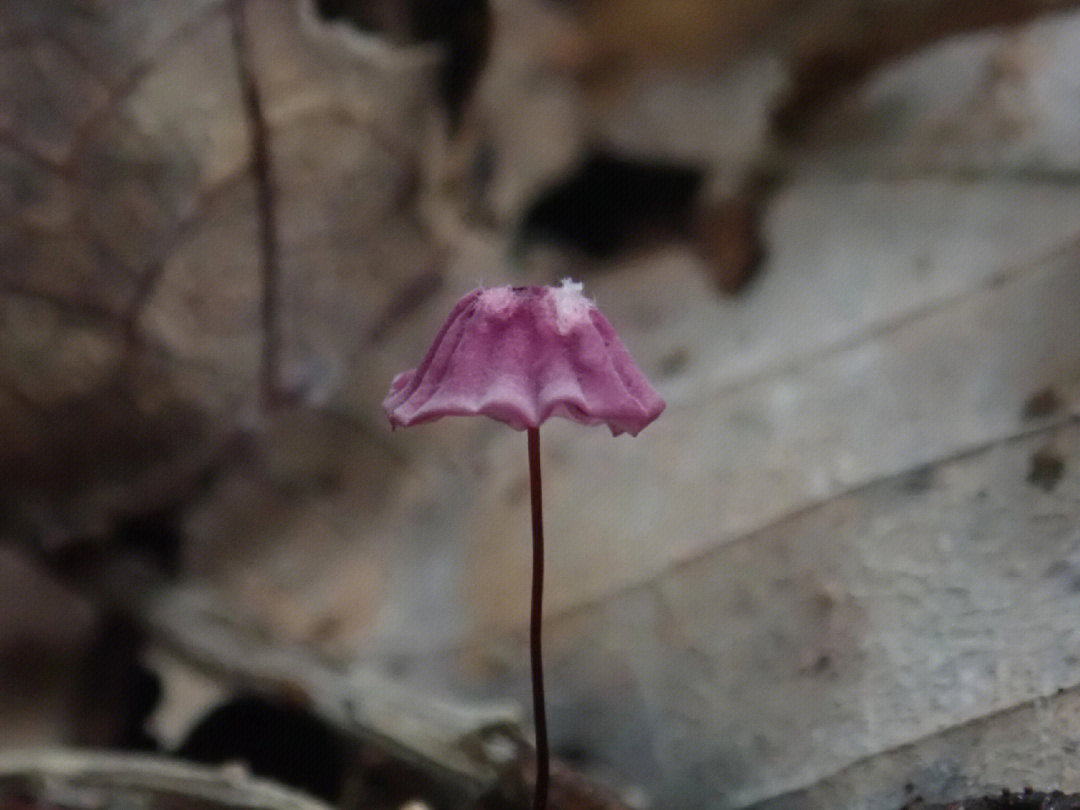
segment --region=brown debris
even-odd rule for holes
[[[765,255],[765,247],[760,231],[760,210],[755,201],[739,197],[702,205],[696,213],[693,228],[693,242],[706,265],[718,290],[725,295],[733,295],[741,291],[752,279]]]
[[[1030,461],[1031,465],[1026,480],[1032,485],[1049,492],[1055,489],[1065,471],[1065,462],[1051,447],[1044,447],[1033,454]]]
[[[1050,11],[1078,6],[1077,0],[1007,0],[990,3],[974,0],[947,1],[921,0],[903,4],[884,3],[862,9],[860,14],[833,15],[833,24],[811,32],[796,49],[793,59],[791,89],[777,106],[773,119],[777,134],[784,138],[797,140],[838,95],[882,65],[949,36],[994,27],[1018,25]]]
[[[901,810],[1080,810],[1080,794],[1065,794],[1059,791],[1047,792],[1036,791],[1031,788],[1027,788],[1018,793],[1006,790],[997,796],[971,797],[945,803],[926,803],[920,797],[902,806]]]

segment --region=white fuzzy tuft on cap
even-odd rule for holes
[[[589,309],[594,306],[592,300],[583,295],[583,284],[565,277],[558,288],[551,288],[551,297],[555,307],[557,328],[560,333],[566,334],[577,324],[587,322]]]

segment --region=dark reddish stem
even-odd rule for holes
[[[543,679],[541,644],[542,602],[544,566],[542,504],[539,435],[539,428],[527,428],[533,543],[533,557],[530,626],[530,656],[537,758],[536,769],[536,781],[533,810],[546,810],[549,775],[549,757]]]

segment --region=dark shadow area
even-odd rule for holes
[[[347,762],[345,753],[347,742],[333,727],[302,708],[254,695],[245,695],[215,708],[199,721],[175,753],[179,757],[200,764],[216,765],[231,762],[243,762],[255,775],[273,779],[335,804],[340,798],[345,780]]]
[[[73,740],[78,746],[149,752],[158,750],[158,745],[146,729],[147,720],[158,704],[163,691],[158,675],[143,665],[140,659],[146,640],[145,634],[132,619],[120,614],[111,614],[102,619],[82,658],[72,710]]]
[[[688,236],[698,194],[705,178],[704,169],[694,165],[640,158],[629,158],[603,150],[593,150],[570,175],[543,191],[525,212],[516,239],[516,251],[522,252],[534,243],[547,242],[578,250],[591,259],[608,259],[651,236]]]
[[[344,21],[364,31],[381,34],[400,44],[424,42],[437,44],[443,48],[444,56],[439,75],[439,92],[447,110],[451,131],[456,131],[461,121],[463,111],[475,82],[485,63],[490,50],[491,38],[491,13],[486,0],[347,0],[316,0],[315,7],[325,19]]]
[[[462,807],[467,800],[458,792],[374,745],[362,745],[302,706],[287,700],[252,694],[244,694],[214,708],[198,722],[174,754],[188,761],[209,765],[241,761],[254,775],[267,778],[320,798],[333,805],[378,810],[401,807],[417,798],[437,810]]]

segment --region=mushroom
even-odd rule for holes
[[[533,544],[530,626],[530,655],[537,762],[534,810],[544,810],[547,799],[549,764],[541,652],[541,615],[544,567],[539,428],[548,417],[558,416],[589,425],[606,424],[614,436],[624,432],[634,436],[662,413],[665,403],[644,377],[609,322],[582,292],[582,285],[566,279],[560,286],[508,286],[476,289],[459,300],[419,366],[396,376],[382,405],[393,428],[410,426],[453,415],[485,415],[527,432]]]

